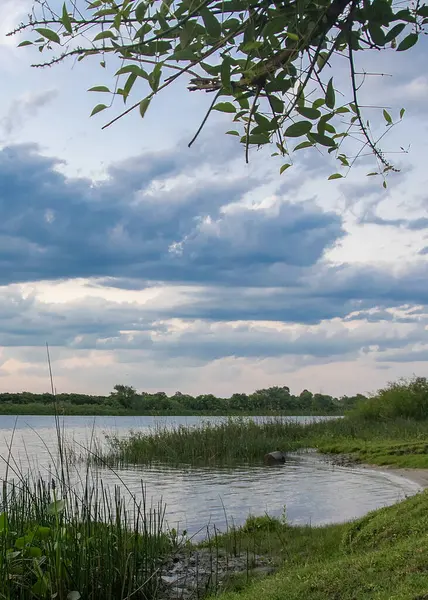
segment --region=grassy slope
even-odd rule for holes
[[[368,464],[383,466],[387,465],[404,468],[428,468],[428,442],[424,441],[398,441],[394,440],[368,441],[355,439],[357,440],[344,440],[332,443],[328,443],[320,442],[317,447],[320,452],[334,454],[347,454],[357,462],[362,462]]]
[[[249,584],[239,592],[228,592],[221,596],[222,600],[328,600],[417,600],[428,599],[428,493],[424,492],[397,505],[376,511],[353,523],[319,528],[289,528],[287,533],[282,536],[283,546],[280,552],[284,561],[283,565],[277,574]],[[268,538],[272,539],[273,535],[260,533],[258,537],[260,550]],[[249,549],[255,549],[253,536],[252,541],[248,538]]]

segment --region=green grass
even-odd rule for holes
[[[265,454],[275,449],[288,450],[297,449],[300,445],[299,440],[305,430],[295,422],[285,422],[280,418],[256,423],[249,419],[226,419],[218,423],[207,422],[194,426],[177,426],[171,427],[159,426],[151,430],[149,434],[145,432],[130,432],[129,437],[123,439],[113,435],[108,438],[109,448],[103,456],[104,460],[110,463],[122,463],[145,464],[158,461],[176,464],[207,464],[260,462]]]
[[[110,464],[122,463],[147,464],[154,462],[163,462],[171,464],[228,464],[261,463],[265,454],[276,449],[287,452],[305,448],[315,448],[324,453],[351,455],[355,460],[375,464],[394,464],[398,466],[428,466],[428,421],[397,420],[386,422],[370,422],[363,419],[348,418],[312,423],[305,425],[276,418],[256,423],[247,419],[228,419],[218,423],[207,422],[200,426],[157,427],[149,432],[131,432],[127,438],[119,438],[113,435],[108,438],[108,449],[101,454],[104,461]]]
[[[149,509],[142,503],[134,503],[129,513],[118,487],[113,497],[96,482],[86,483],[80,496],[76,486],[64,488],[63,494],[49,482],[40,479],[32,482],[23,480],[19,483],[4,484],[1,501],[0,526],[0,597],[9,600],[44,600],[55,598],[66,600],[90,599],[95,600],[114,600],[131,596],[136,600],[148,600],[156,597],[159,578],[158,570],[160,558],[170,550],[169,540],[163,529],[163,508]]]
[[[254,534],[239,530],[219,538],[219,545],[245,547],[266,550],[270,547],[281,567],[277,573],[259,581],[244,583],[241,579],[229,582],[235,589],[222,595],[221,600],[334,600],[421,600],[428,597],[428,493],[424,492],[394,506],[376,511],[352,523],[317,528],[277,526],[276,532],[263,527]]]

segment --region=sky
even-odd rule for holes
[[[223,133],[231,126],[227,116],[218,114],[211,119],[193,147],[187,147],[211,99],[177,85],[155,100],[144,120],[134,113],[104,131],[105,113],[88,118],[97,99],[86,90],[94,85],[109,85],[109,63],[103,71],[96,62],[66,63],[50,69],[31,69],[31,63],[41,58],[37,50],[15,47],[20,40],[5,34],[24,18],[31,3],[26,0],[1,0],[0,17],[0,245],[0,391],[49,391],[46,343],[50,346],[56,391],[107,394],[119,383],[150,392],[230,395],[276,385],[288,385],[295,394],[305,389],[339,396],[371,392],[400,377],[426,375],[428,363],[428,140],[428,80],[424,60],[428,47],[425,37],[410,52],[387,52],[358,57],[358,67],[385,75],[368,77],[361,94],[368,105],[387,106],[395,117],[404,106],[405,119],[386,138],[385,147],[401,170],[389,178],[386,191],[376,177],[366,177],[371,159],[366,158],[342,180],[326,180],[336,169],[329,156],[310,150],[297,155],[292,168],[279,175],[280,160],[270,157],[272,149],[252,152],[247,166],[241,144]],[[380,131],[385,125],[378,110],[371,109],[372,126]],[[345,69],[338,64],[335,75],[346,89]]]

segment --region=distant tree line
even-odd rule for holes
[[[117,413],[148,414],[164,413],[177,414],[201,413],[208,414],[251,413],[255,414],[274,413],[331,415],[340,414],[354,408],[360,401],[367,399],[362,395],[337,398],[324,394],[311,392],[305,389],[298,395],[293,395],[287,386],[280,387],[276,386],[258,390],[251,394],[236,393],[228,398],[217,397],[212,394],[205,394],[194,396],[177,392],[170,396],[163,392],[152,393],[138,392],[135,388],[125,385],[116,385],[109,396],[98,396],[82,394],[58,394],[54,397],[51,393],[35,394],[29,392],[17,393],[0,393],[0,412],[11,412],[12,407],[25,409],[37,408],[37,412],[48,413],[56,402],[65,412],[90,414],[92,409],[94,413],[113,414]]]

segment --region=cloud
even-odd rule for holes
[[[50,104],[58,96],[58,90],[54,89],[50,89],[44,91],[31,93],[14,100],[9,109],[5,117],[0,120],[0,130],[3,136],[8,140],[17,130],[21,129],[24,124],[28,119],[33,118],[38,114],[40,110]]]
[[[340,218],[335,213],[323,211],[312,202],[296,204],[282,199],[273,206],[257,209],[245,203],[245,195],[264,183],[246,175],[232,176],[225,163],[225,157],[214,159],[213,151],[190,153],[185,159],[174,151],[145,154],[110,168],[107,179],[96,184],[86,179],[66,179],[57,169],[58,162],[40,155],[36,147],[19,145],[0,150],[0,237],[1,263],[0,284],[81,277],[109,277],[183,283],[232,283],[236,285],[272,285],[280,274],[280,284],[296,278],[297,270],[316,264],[344,233]]]

